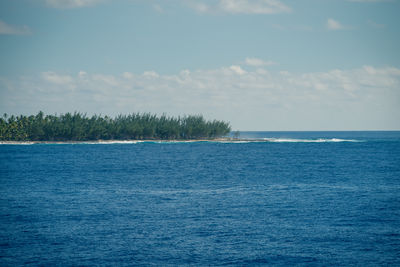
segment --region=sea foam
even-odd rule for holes
[[[282,142],[301,143],[317,143],[336,142],[361,142],[360,140],[348,139],[331,138],[329,139],[322,138],[316,139],[301,139],[283,138],[262,138],[267,142]]]
[[[55,141],[43,142],[17,141],[0,141],[0,145],[32,145],[36,144],[53,145],[64,145],[62,144],[71,145],[101,145],[124,144],[138,144],[143,143],[166,144],[196,143],[222,143],[235,144],[258,143],[318,143],[341,142],[363,142],[362,140],[346,139],[333,138],[327,139],[322,138],[316,139],[304,139],[282,138],[262,138],[258,139],[245,139],[223,140],[104,140],[98,141],[68,142],[59,142]]]

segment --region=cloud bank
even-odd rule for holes
[[[184,70],[177,74],[163,75],[153,71],[148,71],[141,74],[126,72],[118,75],[92,74],[82,71],[74,75],[64,73],[46,72],[36,76],[24,77],[14,80],[0,78],[0,112],[32,114],[40,110],[50,113],[59,113],[77,110],[90,114],[97,113],[115,115],[119,113],[144,112],[166,113],[172,115],[195,114],[203,114],[207,117],[227,120],[231,122],[234,129],[247,130],[355,130],[400,129],[400,69],[391,67],[379,68],[368,66],[350,70],[333,70],[326,72],[300,73],[291,73],[286,71],[272,72],[262,68],[250,70],[238,65],[216,69],[191,71]]]

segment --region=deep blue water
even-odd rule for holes
[[[33,265],[295,265],[400,265],[400,132],[242,132],[242,138],[264,138],[270,142],[230,143],[183,143],[0,145],[0,266]]]

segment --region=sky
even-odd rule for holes
[[[115,115],[136,112],[148,112],[173,116],[195,114],[201,114],[208,118],[229,121],[233,130],[288,131],[372,130],[400,130],[400,0],[144,0],[1,0],[0,5],[0,113],[31,115],[41,110],[48,114],[60,114],[77,111],[89,114]]]

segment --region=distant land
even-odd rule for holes
[[[45,115],[41,110],[38,114],[29,116],[21,115],[17,116],[4,114],[0,121],[0,141],[54,141],[59,142],[78,141],[119,140],[196,140],[203,139],[208,140],[223,137],[229,134],[231,130],[231,125],[227,122],[216,120],[207,120],[201,115],[188,115],[180,117],[175,117],[164,115],[159,116],[149,113],[134,113],[127,115],[121,115],[114,117],[95,115],[89,117],[82,113],[78,112],[61,114],[62,115]]]

